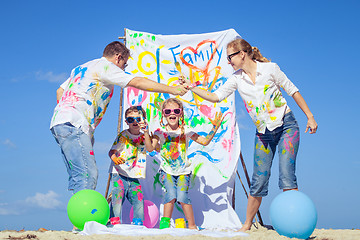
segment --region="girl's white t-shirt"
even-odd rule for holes
[[[194,132],[185,126],[184,129],[184,134],[181,134],[182,131],[180,127],[175,131],[168,131],[163,127],[157,129],[154,133],[154,135],[159,137],[160,151],[161,160],[160,169],[169,174],[176,176],[188,174],[192,173],[192,162],[188,159],[187,154],[187,150],[189,145],[189,141]]]

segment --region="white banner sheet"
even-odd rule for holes
[[[206,136],[212,128],[210,120],[214,118],[216,112],[222,112],[225,117],[223,123],[209,145],[205,147],[191,140],[187,153],[193,164],[192,179],[189,194],[193,206],[196,224],[202,228],[214,228],[221,229],[241,227],[241,223],[236,213],[232,207],[232,198],[238,159],[240,151],[240,138],[238,128],[236,123],[235,98],[234,94],[220,103],[211,103],[200,98],[190,91],[183,96],[177,96],[184,104],[185,123],[200,135]],[[192,82],[200,81],[202,88],[213,92],[226,81],[233,71],[226,58],[226,44],[239,36],[234,29],[213,33],[182,35],[158,35],[126,29],[126,46],[130,49],[131,53],[126,72],[172,86],[178,84],[179,69],[175,68],[175,61],[180,63],[181,73],[190,78]],[[124,109],[123,114],[128,107],[140,105],[145,109],[150,131],[153,132],[160,127],[160,113],[161,103],[172,96],[168,94],[152,93],[129,87],[124,89]],[[158,174],[160,157],[156,152],[151,152],[147,158],[147,164],[146,179],[141,181],[145,200],[151,201],[158,206],[162,216],[164,193],[162,189]],[[173,214],[173,219],[184,217],[180,204],[176,205]],[[124,223],[128,222],[128,214],[124,208],[122,219]],[[127,126],[123,116],[123,126]]]

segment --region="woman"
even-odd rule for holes
[[[193,92],[206,100],[213,102],[219,102],[225,99],[237,89],[245,103],[245,106],[257,129],[255,140],[254,167],[248,202],[246,217],[246,221],[240,231],[245,231],[250,229],[255,215],[259,208],[263,197],[268,194],[268,186],[272,162],[277,146],[279,153],[279,187],[284,191],[298,189],[295,173],[295,169],[296,157],[299,144],[299,128],[295,118],[280,90],[280,87],[284,89],[288,95],[292,96],[297,104],[305,114],[308,119],[305,132],[312,134],[316,132],[318,126],[308,106],[296,87],[286,76],[280,69],[276,63],[272,63],[261,55],[260,51],[256,47],[252,47],[249,43],[242,39],[236,39],[227,44],[227,59],[235,71],[233,75],[218,89],[212,93],[190,84],[185,78],[181,78],[181,82],[186,85]]]

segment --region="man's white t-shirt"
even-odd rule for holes
[[[95,129],[102,119],[104,115],[113,94],[114,84],[124,88],[134,77],[126,73],[113,63],[102,57],[103,58],[93,60],[77,67],[72,70],[70,78],[63,84],[61,86],[64,90],[64,92],[61,99],[56,107],[51,121],[50,128],[56,125],[69,122],[74,126],[81,129],[85,133],[92,137]]]

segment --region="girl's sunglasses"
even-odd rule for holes
[[[177,109],[163,109],[163,112],[165,116],[167,116],[171,114],[172,112],[176,115],[180,115],[182,111],[180,108],[175,108]]]
[[[127,117],[126,120],[128,123],[132,123],[136,120],[138,123],[142,120],[141,119],[140,117],[134,117],[136,118],[132,117]]]

